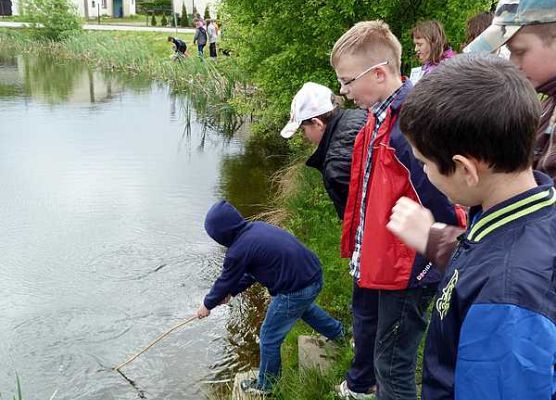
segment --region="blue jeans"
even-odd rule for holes
[[[343,329],[342,324],[320,308],[314,302],[322,288],[322,279],[298,291],[286,294],[278,294],[272,298],[260,331],[260,361],[258,383],[259,388],[269,389],[274,381],[278,378],[281,368],[281,359],[280,350],[282,342],[297,320],[302,319],[316,331],[330,339],[335,339],[343,335]]]
[[[435,294],[436,286],[394,291],[366,289],[360,288],[354,283],[352,306],[353,310],[353,332],[355,344],[355,353],[351,368],[347,374],[348,387],[355,392],[364,392],[377,383],[379,400],[417,400],[415,373],[418,347],[427,325],[427,308]]]
[[[198,53],[200,57],[203,57],[204,55],[204,50],[205,44],[200,44],[196,45],[198,46]]]

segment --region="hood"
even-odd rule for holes
[[[241,231],[249,224],[238,211],[228,202],[223,200],[214,204],[207,213],[204,226],[206,231],[210,237],[223,246],[230,247],[233,243]]]

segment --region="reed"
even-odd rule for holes
[[[24,30],[5,30],[0,30],[0,51],[33,54],[37,56],[48,56],[63,60],[79,60],[97,68],[122,72],[168,83],[174,92],[187,94],[198,117],[209,126],[219,128],[230,136],[242,123],[236,106],[238,102],[244,104],[239,98],[248,97],[252,90],[246,77],[232,57],[222,57],[216,62],[208,58],[200,59],[192,49],[193,55],[178,62],[170,60],[171,48],[166,39],[168,34],[153,32],[120,32],[84,31],[59,42],[33,40],[31,35]]]

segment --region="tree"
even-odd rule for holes
[[[160,26],[166,26],[168,25],[168,21],[166,17],[165,13],[163,13],[160,24],[162,25]]]
[[[210,4],[207,4],[205,8],[204,15],[204,19],[207,20],[211,18],[209,8]]]
[[[181,13],[180,24],[181,27],[186,27],[190,25],[188,16],[185,4],[185,0],[182,5],[182,9]]]
[[[478,11],[489,10],[492,0],[317,0],[313,1],[299,0],[223,0],[219,8],[223,15],[223,23],[226,27],[226,45],[232,51],[243,70],[252,80],[264,102],[264,107],[259,107],[263,124],[274,130],[274,121],[287,120],[291,99],[304,82],[313,81],[327,85],[337,92],[339,88],[335,75],[329,63],[329,54],[336,40],[358,21],[377,19],[382,19],[389,24],[393,32],[400,40],[404,49],[403,58],[403,69],[406,74],[410,67],[417,64],[412,51],[413,45],[410,32],[416,22],[423,19],[436,19],[442,22],[454,49],[458,49],[464,36],[465,20]]]
[[[152,13],[151,22],[151,26],[156,26],[157,24],[157,22],[154,12]]]
[[[75,6],[68,0],[30,0],[25,3],[26,10],[26,14],[32,25],[34,37],[55,41],[60,41],[80,31],[81,27]],[[37,27],[41,24],[42,28]]]

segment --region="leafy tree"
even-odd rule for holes
[[[410,67],[418,63],[413,56],[413,45],[410,35],[411,29],[417,21],[425,19],[437,19],[443,23],[453,48],[457,50],[464,37],[465,19],[479,11],[489,10],[492,0],[295,0],[223,0],[220,6],[226,31],[226,45],[236,57],[242,68],[252,80],[265,104],[256,107],[262,115],[262,125],[274,130],[276,121],[286,121],[292,97],[304,82],[311,80],[327,85],[337,92],[339,88],[335,75],[329,63],[329,55],[334,43],[341,35],[358,21],[377,19],[382,19],[388,23],[394,33],[400,40],[404,49],[403,58],[403,72],[407,73]]]
[[[157,25],[157,21],[154,13],[154,11],[151,18],[151,26],[155,26]]]
[[[195,5],[193,5],[192,15],[194,19],[195,18],[198,17],[199,13]]]
[[[185,2],[183,2],[182,7],[180,22],[180,26],[182,27],[186,27],[190,25],[186,7],[185,4]]]
[[[60,41],[80,31],[81,29],[75,6],[68,0],[29,0],[25,2],[26,14],[32,25],[33,32],[35,37],[55,41]],[[38,28],[40,23],[43,28]]]
[[[204,19],[206,20],[211,18],[209,8],[209,4],[207,4],[205,8],[204,15]]]
[[[162,25],[160,26],[166,26],[168,25],[168,21],[165,13],[163,13],[160,24]]]

